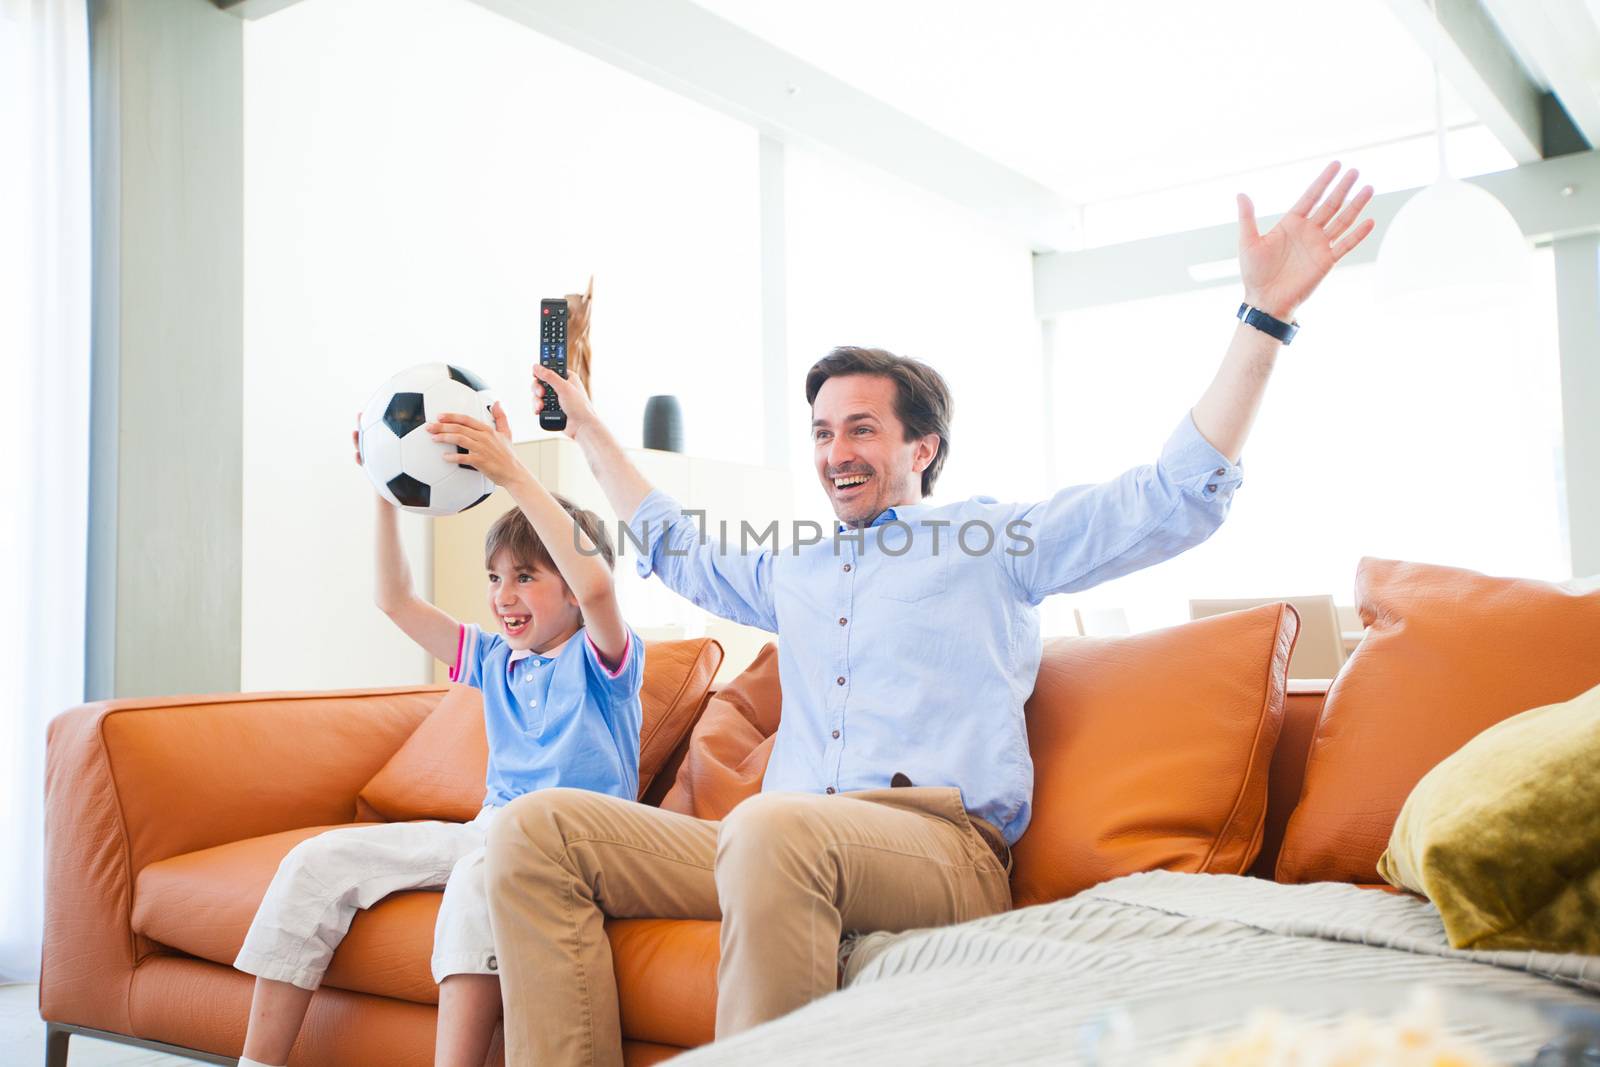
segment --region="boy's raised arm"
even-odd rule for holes
[[[628,633],[617,602],[612,573],[596,546],[558,501],[537,481],[511,449],[509,426],[499,403],[493,407],[494,428],[464,415],[446,414],[426,427],[435,439],[467,450],[445,456],[447,462],[470,465],[507,491],[530,522],[578,602],[588,634],[606,664],[618,665],[627,649]]]
[[[728,619],[776,632],[776,625],[770,580],[770,554],[731,554],[702,545],[703,538],[681,529],[685,520],[673,513],[670,526],[660,531],[660,539],[677,547],[654,556],[651,568],[667,586],[707,610]],[[634,466],[604,423],[597,417],[581,385],[536,365],[532,371],[537,381],[553,387],[568,418],[566,433],[577,440],[592,470],[618,516],[631,526],[654,488]]]
[[[459,647],[459,623],[445,612],[415,594],[408,563],[399,539],[397,509],[375,492],[375,573],[374,592],[376,604],[399,628],[437,660],[454,667]],[[355,459],[360,462],[359,450]],[[359,442],[359,432],[354,437]]]

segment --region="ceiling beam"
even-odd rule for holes
[[[1507,36],[1531,62],[1590,146],[1600,145],[1600,95],[1593,80],[1600,75],[1600,31],[1583,0],[1541,0],[1540,4],[1521,0],[1483,0]]]
[[[213,0],[217,7],[224,11],[242,18],[253,20],[264,17],[300,1],[298,0]]]
[[[481,6],[751,125],[760,133],[783,142],[833,150],[869,164],[984,215],[1038,252],[1075,246],[1079,207],[1036,181],[968,147],[687,0],[476,0]]]
[[[1059,252],[1035,257],[1035,311],[1043,319],[1075,309],[1192,290],[1210,285],[1237,284],[1237,266],[1227,262],[1237,257],[1238,224],[1228,224],[1074,252]],[[1591,150],[1519,166],[1515,169],[1464,179],[1488,191],[1506,206],[1528,239],[1539,244],[1560,238],[1600,232],[1600,151]],[[1409,189],[1375,196],[1362,214],[1375,220],[1376,228],[1343,262],[1372,262],[1394,215],[1418,190]],[[1257,223],[1264,233],[1282,216],[1262,216]]]
[[[1438,34],[1429,0],[1387,0],[1395,16],[1417,40],[1425,55],[1431,55],[1438,38],[1438,66],[1442,79],[1449,83],[1519,164],[1541,159],[1540,88],[1529,76],[1478,0],[1437,0],[1438,22],[1444,33]],[[1514,5],[1528,0],[1507,0]]]

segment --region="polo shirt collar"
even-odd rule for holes
[[[581,629],[555,647],[543,653],[539,653],[529,649],[523,649],[512,651],[508,658],[508,667],[523,659],[533,658],[542,663],[552,661],[559,657],[568,645],[582,633]]]

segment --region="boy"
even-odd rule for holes
[[[352,827],[326,832],[299,844],[283,861],[254,919],[234,966],[257,977],[244,1049],[243,1066],[285,1064],[314,991],[356,911],[400,890],[444,887],[430,965],[440,988],[435,1065],[481,1067],[501,1012],[501,996],[483,877],[485,835],[500,807],[526,792],[559,785],[594,790],[632,801],[637,791],[643,645],[621,618],[612,581],[614,552],[598,517],[545,490],[511,451],[505,414],[496,403],[493,428],[465,416],[447,415],[425,427],[436,440],[464,448],[446,459],[474,467],[510,493],[517,506],[498,519],[485,539],[489,606],[503,633],[490,635],[460,623],[413,593],[392,504],[377,498],[377,604],[406,634],[451,669],[450,678],[482,689],[489,751],[485,807],[471,823],[419,822]]]

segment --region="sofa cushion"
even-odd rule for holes
[[[1287,604],[1272,604],[1137,635],[1109,638],[1060,638],[1047,642],[1035,689],[1025,708],[1035,777],[1031,824],[1014,848],[1013,897],[1019,907],[1067,897],[1108,879],[1147,870],[1243,874],[1260,848],[1268,793],[1268,769],[1282,723],[1288,661],[1298,629],[1298,618]]]
[[[759,791],[782,709],[776,644],[768,643],[744,672],[713,695],[691,734],[689,746],[673,786],[662,801],[661,808],[716,821],[726,816],[737,803]]]
[[[1482,950],[1569,952],[1600,956],[1600,689],[1600,685],[1572,700],[1523,712],[1487,729],[1428,772],[1406,800],[1378,869],[1387,882],[1425,896],[1436,905],[1452,947]]]
[[[167,948],[231,967],[261,900],[283,857],[299,842],[334,827],[310,827],[219,846],[149,865],[137,878],[133,911],[133,929]],[[719,922],[644,919],[607,921],[625,1034],[631,1039],[688,1047],[711,1042],[714,1033]],[[430,959],[441,891],[414,891],[390,895],[369,910],[359,911],[330,963],[323,986],[426,1004],[437,1004],[438,989],[431,976]]]
[[[453,684],[440,702],[382,768],[361,788],[357,799],[366,806],[357,816],[371,814],[383,820],[434,819],[463,822],[473,819],[485,800],[488,750],[480,689]]]
[[[133,930],[167,947],[231,967],[258,907],[283,857],[298,843],[333,827],[312,827],[253,838],[168,859],[145,867],[136,879],[132,918]],[[358,912],[346,937],[332,959],[324,984],[338,988],[423,1003],[437,1003],[437,988],[429,971],[434,924],[442,894],[434,890],[393,894],[369,910]]]
[[[488,756],[480,690],[465,686],[454,686],[383,768],[361,789],[359,799],[375,814],[390,821],[437,819],[463,822],[472,819],[483,806]],[[722,647],[710,638],[678,641],[647,642],[641,700],[643,713],[639,775],[641,797],[693,724],[722,658]]]
[[[691,1048],[713,1041],[717,995],[717,970],[720,957],[720,923],[715,921],[647,919],[610,920],[606,924],[613,958],[623,1031],[627,1038]]]
[[[1367,558],[1358,567],[1356,590],[1362,621],[1370,630],[1332,685],[1313,741],[1300,801],[1289,821],[1276,873],[1280,882],[1341,881],[1367,883],[1379,881],[1377,865],[1406,797],[1431,768],[1489,726],[1530,708],[1566,701],[1600,683],[1600,591],[1587,592],[1542,581],[1492,577],[1456,568]]]

